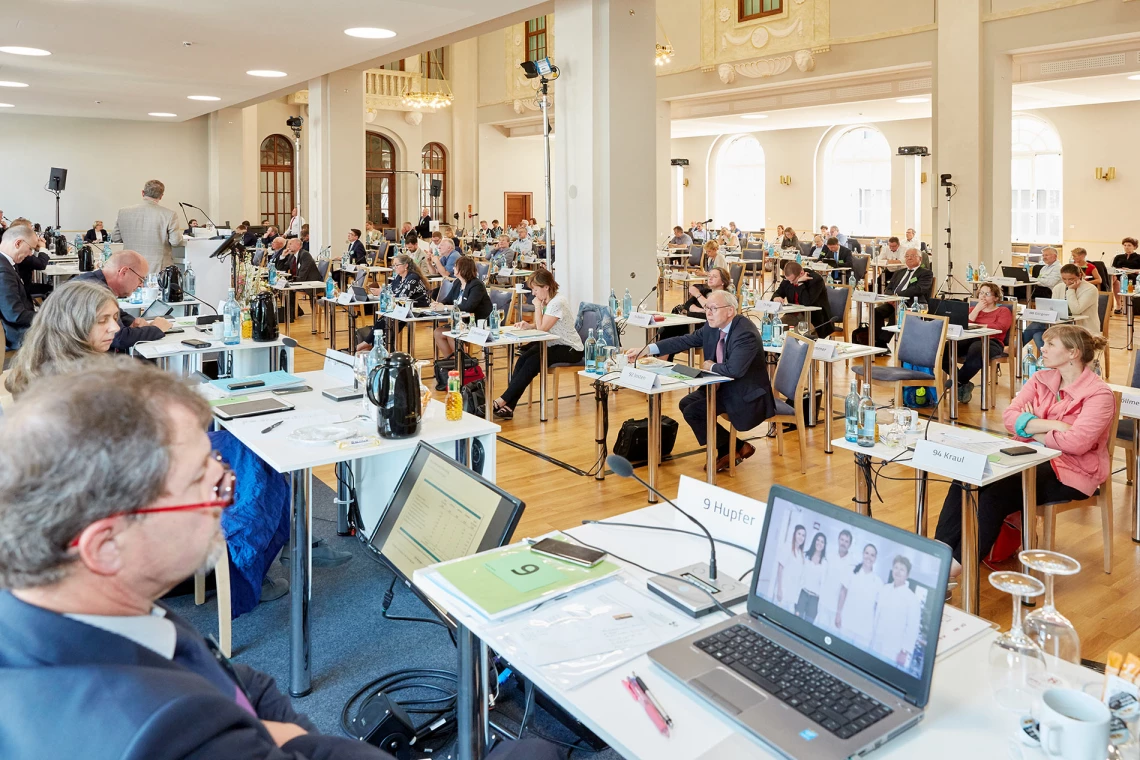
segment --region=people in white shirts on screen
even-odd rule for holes
[[[874,627],[875,612],[879,594],[883,586],[882,579],[876,575],[877,547],[873,544],[866,544],[863,550],[862,563],[854,571],[848,583],[846,593],[838,606],[834,620],[836,631],[854,645],[866,650],[869,645]]]
[[[790,543],[782,547],[778,555],[776,573],[771,594],[776,603],[791,612],[799,598],[800,584],[804,562],[804,544],[806,540],[806,528],[802,525],[795,525]]]
[[[816,622],[817,625],[828,630],[835,630],[838,611],[842,608],[852,576],[852,558],[848,555],[853,539],[851,532],[845,529],[840,532],[837,539],[836,554],[829,562],[820,597],[820,612]]]
[[[817,532],[813,538],[809,549],[806,554],[801,579],[801,589],[795,612],[801,618],[814,623],[819,611],[819,601],[828,567],[826,556],[827,537],[821,532]]]
[[[900,555],[893,559],[891,581],[880,590],[875,613],[875,624],[871,645],[878,654],[904,668],[917,643],[920,627],[921,604],[909,584],[910,560]]]

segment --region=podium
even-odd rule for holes
[[[226,300],[231,283],[231,265],[229,259],[210,259],[209,256],[225,241],[197,238],[187,238],[185,243],[184,266],[188,264],[192,267],[195,274],[195,295],[220,312],[220,304]],[[199,314],[212,314],[209,308],[201,307]]]

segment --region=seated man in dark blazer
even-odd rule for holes
[[[207,402],[178,378],[144,363],[98,357],[83,369],[81,383],[75,375],[44,377],[5,412],[8,421],[0,445],[0,560],[0,720],[0,743],[5,758],[84,758],[88,760],[223,760],[251,758],[270,760],[392,760],[390,755],[360,740],[320,734],[308,718],[296,712],[268,674],[229,660],[188,623],[156,601],[195,571],[229,561],[221,526],[221,512],[234,501],[233,473],[214,453],[205,429],[211,418]],[[551,760],[558,756],[550,743],[531,740],[504,744],[489,755],[493,760]],[[28,451],[50,451],[52,456],[30,457]],[[28,530],[27,515],[35,515],[36,529]]]
[[[367,251],[363,243],[360,239],[361,235],[361,230],[353,228],[349,230],[346,240],[348,246],[348,250],[352,263],[358,265],[366,265],[368,258]]]
[[[649,345],[646,350],[651,355],[680,353],[691,348],[702,348],[706,359],[702,368],[733,379],[718,386],[716,396],[716,413],[726,413],[733,426],[740,431],[750,430],[775,415],[775,403],[765,363],[765,354],[758,330],[748,317],[737,315],[737,299],[726,291],[712,291],[704,303],[708,323],[694,332]],[[705,388],[699,388],[681,399],[680,409],[700,445],[706,446],[706,418],[707,396]],[[718,424],[716,428],[717,472],[728,470],[730,432]],[[756,450],[750,443],[738,441],[735,457],[738,463],[751,456]],[[632,349],[626,353],[632,358],[640,352]]]
[[[819,307],[818,311],[808,312],[815,335],[803,337],[814,337],[827,338],[834,330],[826,282],[817,272],[805,269],[794,261],[788,261],[784,267],[784,278],[777,289],[773,300],[788,304]]]
[[[20,224],[9,227],[0,239],[0,320],[3,324],[7,351],[19,349],[35,315],[35,307],[16,268],[27,256],[34,255],[38,244],[38,237],[31,227]]]
[[[926,304],[933,288],[933,272],[929,269],[920,266],[920,254],[917,249],[909,248],[904,255],[905,269],[900,269],[893,273],[883,295],[898,296],[907,299],[906,303],[913,303],[913,299],[917,298],[919,303]],[[876,342],[882,347],[888,347],[891,335],[881,329],[896,316],[899,304],[892,302],[876,305],[874,313],[876,333]]]
[[[825,247],[820,257],[820,261],[826,262],[833,267],[852,267],[853,257],[851,250],[846,247],[840,245],[838,238],[834,237],[829,237],[826,242]]]
[[[242,232],[242,245],[247,248],[255,248],[258,237],[257,233],[250,230],[250,224],[248,220],[242,222],[239,228]]]
[[[115,253],[106,261],[101,269],[79,275],[76,279],[94,281],[110,289],[117,298],[125,298],[143,283],[148,271],[148,261],[138,253],[130,250],[122,250]],[[137,342],[160,340],[173,323],[163,317],[157,317],[150,321],[120,309],[118,320],[120,328],[112,341],[111,350],[117,353],[128,353]]]

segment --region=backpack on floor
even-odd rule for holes
[[[613,448],[613,453],[625,458],[635,465],[645,464],[648,460],[648,418],[634,419],[630,418],[623,422]],[[662,459],[671,454],[678,432],[678,423],[670,417],[662,415],[661,444],[661,455]]]
[[[903,405],[910,408],[923,408],[936,406],[939,400],[939,396],[934,386],[903,387]],[[903,361],[902,366],[908,369],[914,369],[926,372],[933,372],[932,368],[914,365]]]
[[[462,356],[463,368],[462,383],[463,387],[470,383],[485,379],[485,374],[477,358],[472,356],[461,350],[457,349]],[[452,356],[436,360],[433,368],[437,391],[447,391],[448,372],[456,369],[456,361],[454,353]]]

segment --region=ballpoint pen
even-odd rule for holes
[[[284,420],[279,420],[261,431],[262,434],[266,434],[270,432],[282,424]]]
[[[622,679],[622,683],[634,700],[640,703],[648,716],[660,733],[668,738],[670,731],[669,724],[659,711],[647,694],[638,683],[635,675],[627,679]]]
[[[631,673],[632,677],[636,682],[642,691],[651,702],[661,716],[669,726],[672,726],[673,721],[656,697],[652,694],[643,680],[635,673]]]

